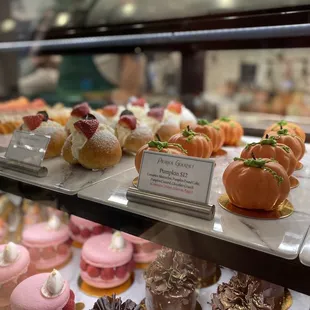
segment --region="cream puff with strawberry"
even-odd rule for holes
[[[125,107],[124,106],[120,106],[113,104],[109,105],[106,105],[101,109],[97,111],[102,114],[106,119],[106,123],[113,128],[115,128],[116,125],[121,114],[125,109]]]
[[[149,110],[149,106],[145,99],[143,98],[131,97],[128,102],[127,105],[127,109],[133,113],[135,117],[139,120],[142,120],[145,116]]]
[[[73,132],[75,129],[74,124],[81,119],[85,118],[88,114],[90,114],[94,115],[99,122],[105,124],[106,122],[106,118],[101,114],[95,111],[91,110],[91,109],[87,102],[84,102],[73,107],[72,111],[71,112],[71,116],[68,120],[67,124],[66,125],[66,129],[69,134]]]
[[[24,131],[30,131],[38,134],[50,136],[50,140],[44,158],[46,159],[55,157],[60,156],[62,148],[66,139],[66,133],[63,126],[56,122],[50,120],[48,114],[44,111],[40,111],[35,115],[23,116],[23,123],[20,129]]]
[[[150,128],[143,124],[141,126],[136,117],[129,112],[128,114],[123,114],[120,118],[116,127],[115,132],[118,139],[121,147],[125,150],[129,152],[135,153],[144,145],[149,141],[153,139],[153,134]]]
[[[119,141],[111,131],[111,128],[107,125],[101,124],[100,126],[98,120],[94,118],[82,119],[73,124],[75,129],[67,139],[62,150],[62,155],[65,160],[71,164],[80,164],[86,168],[91,169],[104,169],[115,165],[121,160],[122,153]]]

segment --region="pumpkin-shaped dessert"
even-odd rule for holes
[[[140,148],[136,154],[135,159],[135,165],[137,172],[139,172],[141,167],[142,159],[144,151],[150,151],[166,153],[172,155],[182,155],[186,156],[187,155],[187,151],[179,144],[165,142],[157,141],[154,140],[149,142]]]
[[[224,141],[224,145],[230,146],[234,146],[238,145],[244,132],[242,126],[237,122],[231,119],[226,117],[223,117],[219,119],[214,121],[213,124],[217,126],[222,128],[224,132],[224,137],[225,137]]]
[[[246,209],[251,209],[271,211],[281,204],[288,196],[290,189],[290,184],[288,176],[284,168],[278,163],[270,159],[258,159],[254,158],[250,159],[235,158],[233,162],[225,169],[223,176],[223,183],[231,203],[238,207]]]
[[[205,134],[206,135],[211,139],[213,147],[213,152],[215,152],[219,151],[222,147],[224,143],[224,131],[222,130],[218,127],[203,119],[201,119],[197,121],[197,125],[193,127],[193,131]]]
[[[301,138],[302,141],[305,142],[306,136],[305,132],[304,131],[301,127],[294,123],[288,122],[284,120],[282,120],[278,122],[273,124],[267,128],[264,134],[264,135],[270,132],[271,131],[277,131],[283,129],[287,129],[289,133],[294,133]]]
[[[287,129],[281,129],[277,131],[272,131],[267,134],[266,133],[266,137],[274,137],[277,142],[283,144],[287,145],[291,149],[295,156],[297,160],[297,161],[301,160],[305,153],[305,145],[301,138],[294,133],[290,133]]]
[[[213,149],[212,143],[210,139],[207,135],[201,133],[197,133],[192,130],[188,127],[188,128],[179,133],[174,135],[170,138],[168,142],[171,143],[175,143],[179,144],[187,151],[187,155],[190,156],[204,158],[208,158],[211,156]]]
[[[266,158],[273,159],[279,162],[279,164],[283,166],[288,175],[291,176],[294,171],[296,167],[297,161],[295,156],[291,149],[287,146],[283,144],[278,143],[274,138],[268,138],[266,139],[262,139],[260,142],[247,144],[241,153],[240,157],[245,159],[252,158],[253,154],[257,158]]]

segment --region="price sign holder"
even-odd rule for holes
[[[145,151],[143,155],[139,178],[138,187],[130,187],[127,192],[127,197],[128,201],[147,205],[207,220],[213,220],[215,212],[215,206],[208,203],[215,161],[211,160],[191,157],[171,155],[157,152]]]
[[[6,168],[38,177],[45,177],[48,173],[48,168],[41,166],[43,160],[51,137],[45,135],[37,134],[30,132],[16,130],[13,135],[9,145],[4,156],[0,156],[0,167]]]

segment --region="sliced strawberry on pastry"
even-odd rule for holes
[[[32,131],[39,127],[41,124],[44,118],[45,117],[41,114],[37,114],[37,115],[24,116],[23,119],[25,125],[27,126],[30,131]]]
[[[118,106],[113,104],[112,105],[108,105],[103,108],[101,112],[104,116],[108,117],[112,117],[116,115],[118,111]]]
[[[72,116],[80,117],[84,117],[86,115],[90,112],[90,108],[87,102],[83,102],[85,103],[82,103],[78,105],[76,105],[73,109],[71,113]]]
[[[124,115],[122,116],[121,116],[118,122],[118,124],[126,128],[128,128],[132,130],[136,129],[137,123],[136,117],[132,115]]]
[[[97,130],[99,126],[99,123],[97,119],[93,119],[89,120],[80,120],[75,123],[74,124],[75,129],[84,134],[84,136],[88,139],[89,139],[94,135]]]
[[[131,105],[134,106],[144,107],[146,103],[146,100],[143,98],[135,98],[135,99],[131,101]]]
[[[181,114],[182,110],[182,105],[183,107],[182,103],[176,101],[172,101],[168,104],[167,109],[168,111],[169,109],[169,111],[177,114]]]
[[[146,114],[150,117],[152,117],[159,121],[159,122],[162,121],[162,120],[164,116],[164,108],[162,107],[155,107],[157,108],[153,108]]]

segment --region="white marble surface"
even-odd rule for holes
[[[94,184],[99,181],[103,180],[122,172],[126,174],[126,171],[134,166],[134,157],[131,155],[124,155],[122,158],[120,163],[113,167],[98,171],[94,171],[86,169],[79,165],[69,165],[61,156],[53,159],[44,160],[42,165],[48,168],[48,174],[46,177],[40,178],[32,176],[0,167],[0,175],[40,187],[54,191],[64,193],[72,196],[82,189]]]
[[[309,267],[310,267],[310,230],[309,230],[303,244],[299,255],[299,260],[300,258],[301,263]]]
[[[310,167],[310,157],[308,153],[303,161],[305,166],[304,170],[296,172],[296,176],[300,176],[300,186],[290,192],[289,199],[295,207],[295,212],[288,218],[277,220],[264,220],[252,219],[239,216],[230,213],[220,207],[217,202],[218,198],[224,191],[224,187],[222,183],[222,175],[225,168],[233,159],[234,157],[239,156],[242,148],[226,148],[228,153],[224,156],[216,158],[216,164],[210,198],[210,203],[216,204],[216,211],[214,220],[210,221],[199,219],[169,211],[127,201],[126,196],[127,188],[132,185],[132,180],[138,175],[134,168],[129,170],[125,173],[112,177],[78,192],[78,196],[82,198],[111,206],[117,208],[122,209],[167,223],[172,224],[207,235],[268,253],[288,259],[295,259],[298,255],[301,246],[310,224],[310,210],[308,204],[308,191],[310,191],[310,172],[307,167]],[[245,142],[252,142],[258,138],[245,137]]]

